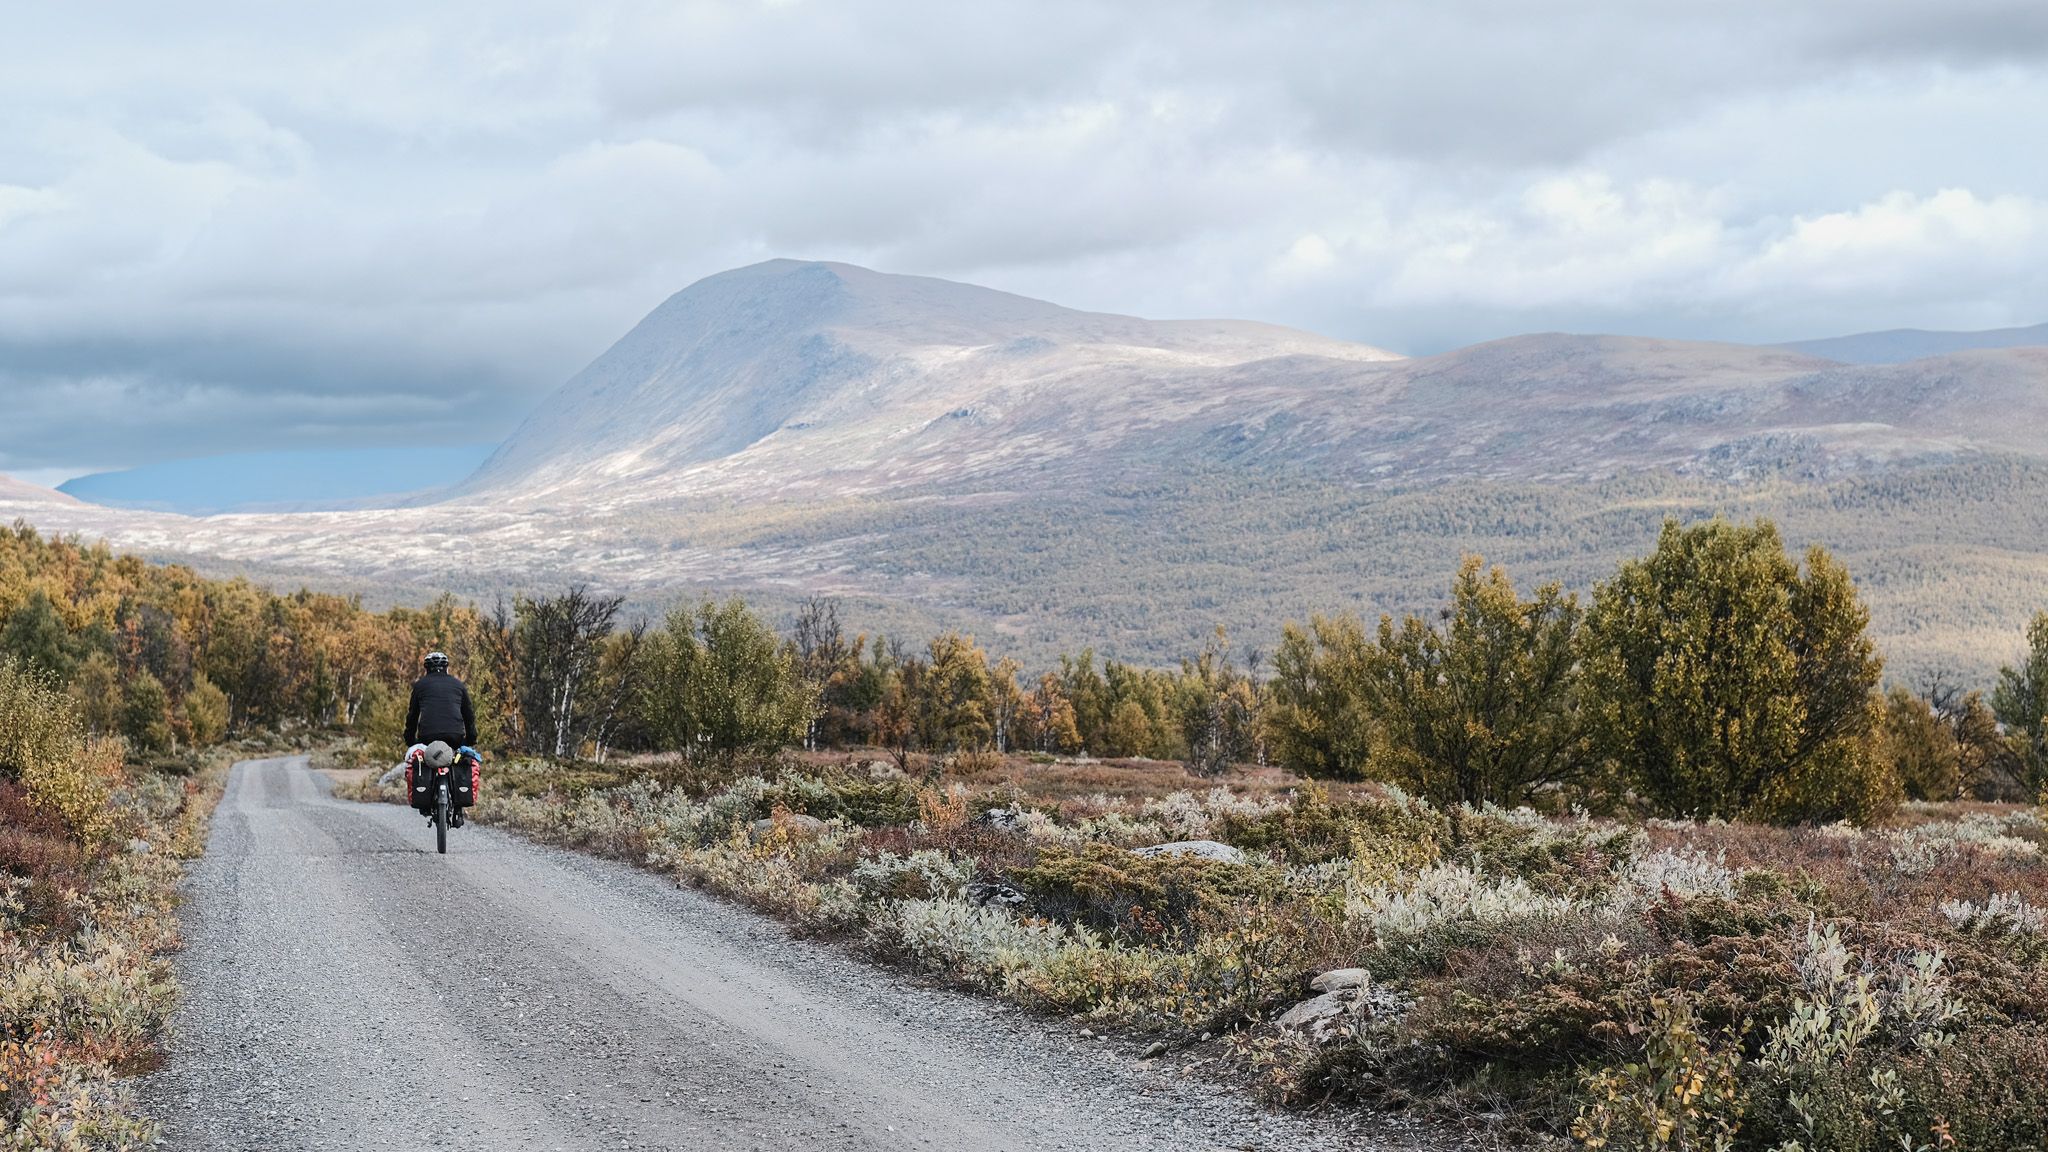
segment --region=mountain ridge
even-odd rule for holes
[[[523,429],[445,501],[423,506],[192,518],[52,501],[37,489],[0,490],[0,514],[206,568],[419,599],[443,588],[482,598],[582,581],[622,592],[651,611],[681,595],[740,591],[775,612],[808,595],[843,597],[860,628],[902,636],[957,626],[1031,661],[1089,645],[1118,658],[1169,662],[1199,647],[1219,624],[1256,646],[1270,643],[1282,622],[1323,610],[1412,611],[1432,606],[1465,553],[1506,563],[1519,581],[1557,580],[1582,591],[1651,544],[1665,516],[1773,516],[1794,545],[1825,544],[1851,566],[1873,610],[1873,630],[1903,675],[1943,667],[1987,674],[2048,590],[2048,348],[1973,349],[1898,364],[1852,365],[1790,348],[1555,333],[1518,336],[1418,359],[1275,326],[1233,321],[1156,321],[1069,309],[981,288],[789,260],[721,273],[672,296],[535,410]]]
[[[777,260],[707,277],[673,295],[551,396],[458,491],[465,496],[506,488],[540,488],[583,469],[592,448],[635,434],[641,442],[592,466],[598,474],[612,477],[683,468],[743,452],[787,427],[796,432],[861,418],[883,401],[944,387],[967,359],[995,378],[1028,374],[1032,362],[1063,354],[1069,368],[1126,369],[1148,362],[1212,366],[1303,352],[1366,362],[1396,359],[1394,353],[1270,325],[1228,320],[1153,321],[1113,314],[1083,312],[994,290],[932,278],[892,275],[844,264]],[[848,387],[863,387],[867,396],[847,396]]]
[[[1901,328],[1790,342],[1778,346],[1850,364],[1891,364],[1966,351],[2023,347],[2048,346],[2048,322],[2031,326],[1969,331],[1954,331]]]

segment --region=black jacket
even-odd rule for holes
[[[409,745],[431,739],[448,740],[460,735],[462,744],[474,746],[478,737],[473,707],[465,684],[447,672],[430,672],[413,685],[403,740]]]

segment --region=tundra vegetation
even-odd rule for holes
[[[621,604],[585,589],[480,609],[450,600],[374,614],[352,600],[208,581],[20,529],[0,537],[0,648],[87,750],[118,736],[129,760],[175,766],[212,739],[341,737],[346,759],[387,762],[396,753],[406,685],[425,650],[447,650],[475,694],[491,752],[479,819],[656,869],[941,978],[1135,1037],[1191,1073],[1244,1077],[1285,1103],[1354,1102],[1482,1119],[1530,1142],[1618,1148],[2033,1148],[2048,1139],[2045,830],[2033,806],[2047,774],[2048,614],[2014,635],[2017,660],[1983,692],[1938,676],[1888,686],[1850,575],[1821,549],[1793,558],[1770,523],[1667,524],[1654,549],[1583,593],[1516,585],[1476,558],[1457,571],[1440,612],[1370,623],[1342,612],[1291,625],[1272,654],[1243,652],[1221,633],[1171,669],[1074,654],[1031,670],[955,632],[910,642],[849,631],[831,602],[809,602],[782,631],[737,599],[680,604],[661,622],[621,621]],[[54,796],[24,801],[40,820],[67,819]]]
[[[11,656],[0,656],[0,1149],[143,1148],[155,1139],[154,1127],[137,1109],[121,1078],[153,1067],[176,992],[166,957],[179,942],[173,899],[182,859],[198,854],[219,777],[217,769],[182,775],[127,764],[132,749],[121,736],[90,731],[74,698],[54,676]]]

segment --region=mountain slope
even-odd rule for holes
[[[1986,678],[2048,597],[2048,348],[1981,349],[1880,366],[1846,364],[1790,349],[1604,336],[1529,335],[1417,360],[1273,326],[1226,321],[1164,322],[1078,312],[972,286],[781,260],[712,277],[678,293],[554,395],[451,498],[431,506],[195,519],[0,496],[0,513],[215,570],[302,579],[381,597],[446,589],[481,597],[584,580],[623,592],[647,612],[703,591],[742,591],[776,613],[806,595],[840,596],[857,628],[909,637],[956,626],[1030,662],[1088,645],[1121,658],[1170,661],[1199,647],[1219,623],[1249,646],[1269,644],[1285,620],[1347,607],[1371,615],[1429,607],[1466,552],[1504,562],[1521,582],[1555,579],[1582,590],[1652,544],[1665,516],[1775,516],[1793,544],[1824,543],[1851,565],[1872,607],[1875,632],[1901,675],[1941,666]]]
[[[2048,346],[2048,323],[2025,327],[1964,332],[1898,329],[1787,343],[1782,347],[1807,354],[1849,364],[1889,364],[1974,350]]]
[[[68,505],[78,503],[74,499],[60,492],[13,478],[0,473],[0,503],[24,506],[43,504]]]
[[[927,278],[883,274],[847,265],[776,260],[710,277],[673,296],[547,401],[462,488],[464,495],[555,494],[633,484],[667,495],[683,470],[756,450],[765,466],[793,456],[842,472],[860,472],[860,461],[882,466],[926,430],[1001,426],[1003,435],[967,437],[978,444],[1074,426],[1077,403],[1091,410],[1148,405],[1163,398],[1154,382],[1277,357],[1307,355],[1345,363],[1393,361],[1392,353],[1268,325],[1236,321],[1157,321],[1082,312],[983,288]]]
[[[603,356],[557,391],[459,492],[463,503],[551,507],[570,502],[605,508],[711,500],[733,504],[940,494],[1042,481],[1083,484],[1190,459],[1256,466],[1311,466],[1336,481],[1593,479],[1653,468],[1730,478],[1786,473],[1821,479],[1890,461],[1968,452],[2037,450],[2033,429],[2048,426],[2048,365],[2037,350],[1979,351],[1897,365],[1851,366],[1784,348],[1602,336],[1525,335],[1417,360],[1285,329],[1234,322],[1162,322],[1086,313],[975,287],[836,265],[775,261],[708,278],[673,296]]]

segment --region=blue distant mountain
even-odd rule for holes
[[[497,447],[492,444],[465,444],[425,452],[412,448],[383,448],[265,451],[170,461],[125,470],[80,476],[59,486],[59,490],[78,499],[105,506],[203,515],[230,512],[330,509],[410,503],[461,480],[477,468]]]
[[[1975,331],[1951,331],[1898,329],[1787,343],[1783,347],[1844,363],[1871,365],[1903,363],[1912,360],[1967,351],[2048,345],[2048,323],[2028,327]]]

